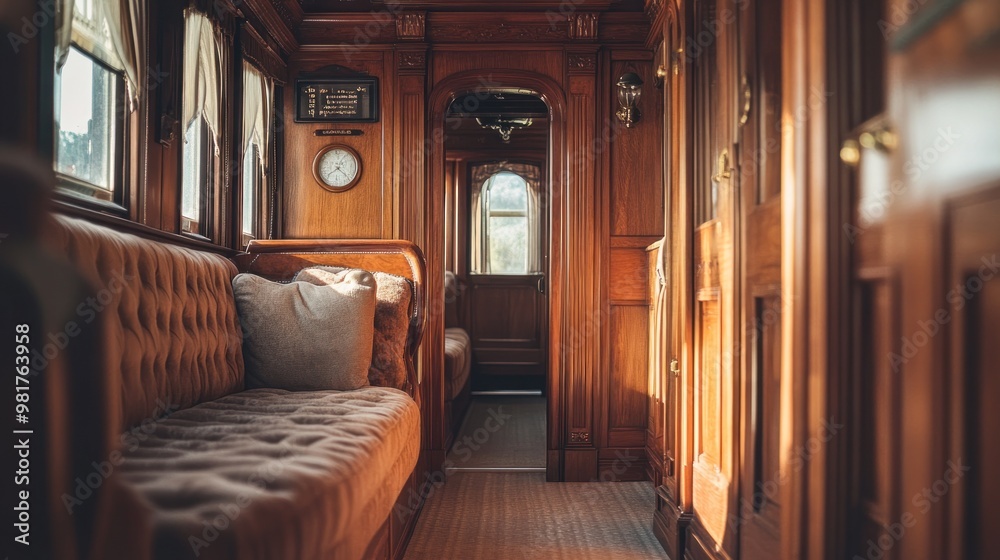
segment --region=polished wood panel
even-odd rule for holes
[[[393,229],[393,183],[386,174],[393,168],[393,152],[386,149],[386,136],[392,129],[394,95],[392,84],[392,53],[374,51],[354,54],[349,69],[381,78],[381,121],[374,123],[353,123],[348,127],[361,130],[361,136],[327,137],[314,135],[316,130],[331,128],[349,128],[341,125],[294,122],[295,96],[286,94],[284,110],[285,121],[284,136],[286,158],[284,162],[284,238],[389,238]],[[355,149],[362,158],[362,175],[356,186],[346,192],[334,193],[320,187],[313,175],[312,168],[314,156],[321,148],[331,144],[343,144]],[[302,49],[293,57],[290,67],[291,75],[319,69],[335,62],[346,62],[334,52],[318,49]]]
[[[609,291],[610,299],[613,304],[631,303],[636,304],[648,304],[648,258],[643,249],[611,248],[610,253],[609,276]]]
[[[645,433],[647,418],[647,378],[648,338],[638,334],[648,332],[648,306],[620,306],[613,308],[611,319],[611,365],[610,374],[614,382],[610,388],[610,402],[608,424],[610,430],[628,428],[634,431],[641,444],[645,444]]]
[[[615,120],[614,125],[610,127],[611,235],[655,236],[663,232],[662,145],[662,116],[663,106],[654,98],[641,97],[639,105],[642,114],[638,122],[630,128],[626,128]],[[634,60],[614,60],[611,64],[611,76],[614,81],[625,72],[636,72],[645,83],[644,90],[652,94],[654,78],[650,52],[646,51],[646,59]],[[607,114],[612,116],[619,106],[616,95],[607,95]]]
[[[519,275],[513,276],[485,275],[469,275],[470,336],[473,348],[473,387],[487,388],[485,376],[544,375],[547,362],[548,329],[547,324],[547,304],[545,294],[537,288],[544,279],[543,275]],[[490,384],[489,389],[504,388]],[[507,387],[513,389],[523,387]]]

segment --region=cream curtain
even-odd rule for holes
[[[273,106],[274,84],[272,79],[265,75],[251,64],[243,62],[243,131],[242,146],[245,151],[256,145],[259,156],[257,164],[261,170],[262,184],[262,192],[268,192],[267,182],[270,166],[270,142],[273,117]]]
[[[243,68],[243,77],[244,113],[243,145],[245,149],[255,144],[264,158],[267,154],[272,120],[273,107],[273,81],[252,65],[244,61]]]
[[[99,35],[93,38],[110,51],[109,56],[98,56],[103,59],[114,58],[104,61],[122,69],[125,73],[128,105],[130,111],[135,110],[144,85],[140,79],[144,74],[144,45],[142,39],[146,23],[146,2],[142,0],[91,0],[83,5],[89,13],[85,16],[91,29],[89,33]],[[61,69],[67,57],[74,34],[74,18],[81,16],[76,11],[77,5],[76,0],[58,0],[56,11],[56,68]],[[104,36],[105,23],[108,35]]]
[[[182,125],[185,132],[199,115],[211,130],[216,152],[219,151],[218,141],[221,122],[220,100],[221,86],[220,82],[222,41],[220,34],[206,15],[190,8],[185,11],[185,28]]]

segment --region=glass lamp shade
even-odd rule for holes
[[[622,75],[617,82],[617,95],[620,107],[619,111],[616,114],[621,122],[627,127],[631,127],[638,119],[640,115],[637,104],[641,94],[643,82],[639,76],[633,72],[629,72]]]

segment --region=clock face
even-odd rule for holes
[[[335,146],[326,148],[318,155],[314,170],[316,177],[322,184],[333,189],[344,190],[353,186],[360,177],[361,169],[360,159],[355,151],[345,146]]]

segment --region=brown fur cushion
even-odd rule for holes
[[[412,286],[406,278],[382,272],[372,272],[377,284],[376,305],[374,319],[374,332],[371,364],[367,372],[370,385],[402,389],[406,386],[407,376],[405,357],[405,348],[410,320],[409,313],[412,296]],[[301,270],[296,276],[294,280],[320,284],[324,283],[317,271],[340,272],[346,269],[335,267],[312,267]]]

